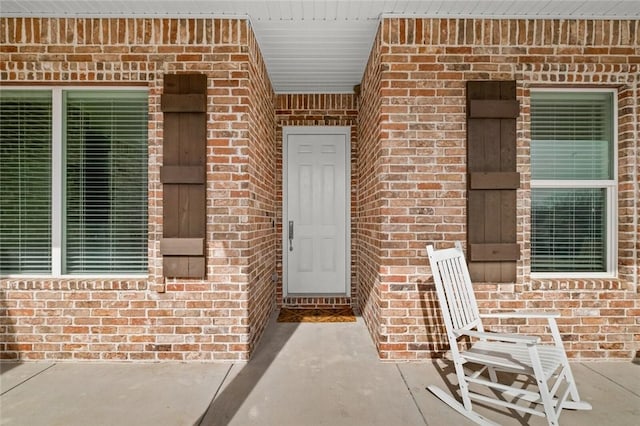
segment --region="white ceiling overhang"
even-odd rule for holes
[[[386,16],[513,18],[524,18],[640,19],[640,0],[428,0],[424,1],[402,0],[391,1],[379,0],[239,0],[232,1],[201,0],[1,0],[0,16],[75,17],[238,17],[249,19],[259,42],[276,93],[315,92],[352,92],[354,86],[360,82],[380,18]]]

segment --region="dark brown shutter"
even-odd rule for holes
[[[516,120],[519,114],[519,105],[516,99],[516,81],[469,81],[467,85],[467,126],[468,182],[468,258],[471,277],[474,281],[485,282],[514,282],[516,278],[516,262],[519,257],[519,249],[516,238],[516,191],[519,186],[520,178],[516,168]]]
[[[171,74],[164,77],[164,91],[161,101],[161,108],[164,114],[163,163],[160,174],[164,194],[163,207],[163,238],[161,242],[161,252],[163,256],[163,269],[165,277],[187,278],[205,278],[206,170],[206,115],[207,81],[206,74]]]

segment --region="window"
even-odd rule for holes
[[[44,274],[49,275],[142,274],[147,272],[147,137],[148,120],[147,92],[139,90],[109,90],[53,88],[49,90],[19,90],[5,89],[0,92],[0,275]]]
[[[610,90],[579,91],[575,90],[535,90],[531,96],[531,171],[532,175],[531,226],[531,269],[534,274],[608,276],[614,275],[615,255],[616,162],[615,157],[615,93]]]

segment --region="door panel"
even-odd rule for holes
[[[347,290],[346,270],[347,266],[347,137],[344,133],[336,132],[313,133],[313,127],[306,133],[285,133],[286,200],[285,223],[293,222],[293,238],[286,234],[284,253],[287,266],[286,271],[287,293],[298,294],[345,294]],[[285,233],[291,228],[285,225]]]

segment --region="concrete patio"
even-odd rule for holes
[[[447,361],[407,364],[380,362],[362,319],[355,323],[292,324],[271,322],[251,362],[244,364],[163,363],[159,364],[43,362],[33,363],[1,362],[0,425],[7,425],[255,425],[417,425],[464,425],[472,424],[425,390],[427,384],[437,384],[444,388],[455,378]],[[631,362],[610,363],[575,363],[573,367],[581,397],[593,405],[593,412],[564,411],[560,419],[561,425],[640,425],[640,366]],[[514,419],[506,412],[480,407],[479,412],[504,425],[545,425],[543,418]]]

